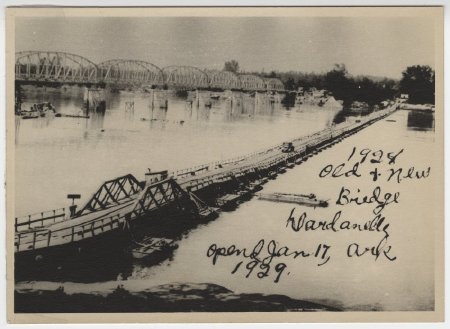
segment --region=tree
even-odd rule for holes
[[[226,61],[224,65],[223,71],[227,71],[231,72],[236,73],[239,71],[239,64],[236,60],[232,59],[234,60]]]
[[[296,84],[294,78],[290,77],[284,82],[285,89],[289,91],[293,91],[296,90]]]
[[[375,81],[366,77],[365,77],[355,79],[356,90],[355,93],[355,100],[368,103],[369,106],[373,106],[385,100],[393,97],[395,90],[394,92],[395,81],[390,80],[386,78],[380,81]]]
[[[409,102],[415,104],[419,104],[429,103],[434,104],[435,100],[434,98],[435,88],[435,74],[431,67],[425,66],[416,65],[407,67],[405,71],[402,72],[402,78],[400,82],[400,91],[409,95]]]
[[[277,75],[275,71],[271,71],[269,75],[267,76],[270,78],[277,78]]]
[[[346,68],[344,64],[335,64],[334,68],[325,75],[324,81],[324,85],[326,89],[332,92],[335,98],[344,101],[344,105],[348,105],[352,103],[354,99],[355,91],[355,84],[353,80],[349,76]]]

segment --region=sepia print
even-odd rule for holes
[[[9,320],[15,322],[210,322],[439,321],[443,319],[443,184],[442,7],[353,8],[8,8],[7,15],[8,44],[7,49],[7,215]]]

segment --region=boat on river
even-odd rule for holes
[[[310,206],[317,207],[328,207],[328,201],[322,200],[317,199],[316,195],[312,193],[308,195],[303,194],[283,193],[276,192],[274,193],[262,193],[258,194],[259,199],[262,200],[278,202],[293,203]]]
[[[163,238],[148,237],[140,242],[134,242],[134,247],[132,247],[130,251],[131,255],[134,259],[158,260],[167,256],[178,247],[175,241],[171,239]]]
[[[286,165],[287,168],[294,168],[295,164],[294,162],[288,162]]]
[[[258,191],[262,189],[262,184],[263,184],[262,180],[256,180],[256,181],[249,183],[248,186],[249,191],[253,193]]]
[[[237,206],[238,201],[243,197],[243,195],[239,193],[229,193],[217,198],[216,201],[216,205],[222,209],[225,210],[230,210]]]
[[[46,116],[48,114],[54,114],[56,111],[54,106],[49,102],[45,102],[43,103],[36,103],[31,106],[29,110],[23,110],[19,112],[20,115],[22,119],[33,119]]]
[[[200,219],[207,220],[214,219],[218,216],[219,208],[211,207],[208,206],[198,210],[198,216]]]
[[[35,119],[40,117],[41,116],[39,112],[37,111],[22,111],[20,114],[21,118],[24,119]]]
[[[268,174],[268,178],[271,179],[275,179],[277,177],[277,173],[274,171],[270,171]]]

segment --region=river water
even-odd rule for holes
[[[374,218],[373,205],[336,205],[335,200],[342,186],[370,196],[375,185],[371,180],[355,177],[319,178],[318,174],[325,165],[343,163],[351,153],[352,148],[391,151],[405,150],[398,157],[396,166],[423,168],[436,166],[435,159],[434,120],[432,114],[418,119],[423,113],[400,111],[317,155],[265,185],[262,192],[315,193],[319,198],[331,200],[328,208],[312,208],[296,205],[263,201],[256,198],[242,204],[233,212],[223,213],[215,220],[193,230],[181,240],[173,258],[153,267],[136,265],[128,278],[118,278],[127,289],[136,291],[158,285],[173,282],[215,283],[239,293],[283,294],[294,298],[310,300],[351,310],[431,310],[434,304],[434,225],[438,219],[433,194],[437,184],[432,173],[427,179],[405,181],[400,184],[391,182],[380,183],[383,192],[399,192],[401,202],[387,206],[382,212],[389,225],[389,244],[394,262],[381,255],[377,260],[372,256],[346,257],[346,247],[353,242],[363,246],[375,246],[384,234],[379,232],[331,231],[296,232],[286,225],[290,212],[297,218],[304,212],[312,219],[331,220],[338,210],[344,218],[360,224]],[[213,103],[211,108],[188,106],[183,98],[170,97],[168,109],[150,110],[148,94],[121,93],[112,95],[105,115],[86,119],[64,118],[45,118],[16,122],[16,214],[20,215],[66,205],[65,194],[81,193],[84,198],[105,180],[130,172],[141,178],[147,169],[176,169],[241,155],[325,128],[330,125],[337,111],[319,108],[285,108],[279,104],[255,104],[252,98],[244,100],[240,107],[234,109],[226,102]],[[286,246],[293,250],[316,250],[318,244],[328,244],[330,260],[321,267],[317,258],[282,258],[286,265],[277,282],[273,267],[267,277],[258,278],[255,271],[247,277],[244,265],[231,274],[241,257],[221,257],[214,266],[207,252],[212,244],[227,247],[231,245],[250,250],[262,239],[276,242],[278,247]],[[52,90],[28,92],[26,100],[32,103],[44,99],[52,102],[60,112],[75,113],[81,106],[82,90],[74,89],[65,92]],[[117,280],[93,284],[65,283],[65,292],[99,291],[116,288]],[[127,102],[134,102],[134,110],[126,106]],[[142,121],[152,117],[160,120]]]
[[[143,179],[148,167],[154,170],[174,170],[244,155],[282,142],[286,140],[320,130],[330,124],[336,112],[332,110],[320,111],[314,108],[298,109],[287,109],[276,103],[260,103],[255,107],[254,98],[244,97],[232,106],[229,101],[215,101],[211,108],[195,104],[190,107],[185,98],[169,97],[168,108],[151,107],[151,94],[125,92],[108,96],[106,115],[91,114],[91,119],[60,117],[48,117],[30,120],[16,120],[16,214],[19,216],[65,206],[69,203],[65,198],[68,193],[81,193],[80,205],[87,200],[104,181],[129,173]],[[63,114],[78,114],[82,106],[84,89],[73,87],[65,91],[46,88],[26,89],[26,101],[22,106],[23,110],[36,102],[50,101]],[[130,103],[134,103],[134,109],[130,109]]]

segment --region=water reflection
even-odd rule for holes
[[[87,115],[83,102],[84,88],[75,86],[57,89],[45,87],[24,87],[26,98],[21,108],[29,107],[35,103],[47,101],[51,102],[56,108],[57,113],[61,113],[63,117],[58,117],[48,116],[44,118],[34,119],[32,123],[27,123],[21,133],[20,122],[16,123],[16,144],[22,134],[25,142],[30,135],[30,129],[83,129],[81,136],[85,141],[90,136],[87,130],[118,129],[132,131],[139,131],[143,129],[165,129],[169,126],[183,127],[187,124],[194,128],[200,124],[205,128],[216,126],[223,128],[235,123],[248,124],[268,124],[279,122],[281,118],[289,118],[311,121],[327,117],[326,121],[320,122],[318,126],[330,125],[332,123],[328,117],[332,112],[334,123],[345,121],[347,117],[357,114],[344,110],[339,112],[334,109],[326,109],[315,106],[291,108],[283,106],[281,102],[282,95],[272,95],[260,93],[246,93],[231,91],[219,93],[214,93],[206,91],[194,92],[180,92],[151,90],[147,92],[126,91],[120,92],[109,90],[105,90],[106,104],[106,113],[100,113],[90,110],[88,119],[64,117],[66,115],[72,116]],[[60,130],[58,137],[64,138]]]
[[[17,116],[15,116],[15,143],[17,144],[19,141],[19,135],[21,119]]]
[[[344,122],[347,118],[351,117],[355,117],[367,115],[373,112],[372,108],[363,109],[356,111],[346,107],[345,106],[342,110],[337,113],[333,120],[333,123],[338,124]]]
[[[435,126],[434,113],[435,112],[429,111],[424,111],[412,110],[408,112],[407,125],[408,130],[430,131],[434,131]]]
[[[105,114],[104,113],[92,112],[90,114],[90,119],[85,121],[90,130],[92,130],[103,129],[104,127]]]

